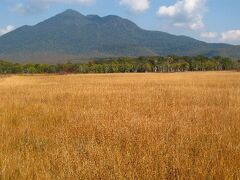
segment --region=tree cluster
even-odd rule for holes
[[[111,59],[105,59],[87,62],[88,63],[74,63],[68,62],[64,64],[58,64],[54,65],[46,64],[21,64],[8,62],[0,60],[0,74],[14,74],[25,73],[29,74],[52,73],[119,73],[142,72],[174,72],[197,71],[210,71],[233,70],[240,70],[240,60],[238,61],[231,60],[230,58],[216,57],[209,58],[202,56],[188,57],[170,56],[167,57],[150,57],[128,58],[130,57]]]

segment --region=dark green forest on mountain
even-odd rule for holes
[[[70,59],[77,59],[80,61],[98,58],[135,57],[144,56],[166,56],[170,55],[183,56],[195,56],[200,54],[209,57],[217,56],[228,57],[237,59],[240,58],[240,46],[228,45],[230,44],[208,43],[204,42],[185,36],[179,36],[170,34],[165,32],[145,30],[141,28],[131,21],[118,16],[111,15],[103,17],[95,15],[89,15],[85,16],[78,12],[73,10],[68,10],[37,24],[32,26],[23,26],[15,30],[0,37],[0,59],[9,59],[17,63],[24,63],[28,62],[35,63],[63,63]]]
[[[1,60],[0,61],[0,74],[19,74],[23,73],[30,74],[53,73],[58,73],[62,74],[69,73],[123,73],[146,72],[175,72],[198,71],[212,71],[235,70],[240,70],[240,60],[236,61],[229,58],[224,58],[219,56],[210,58],[202,56],[196,56],[192,57],[186,56],[183,57],[179,56],[169,56],[167,57],[145,57],[131,58],[127,57],[112,59],[105,59],[87,62],[85,63],[76,63],[68,62],[64,64],[25,64],[13,63]]]

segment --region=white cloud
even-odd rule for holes
[[[30,1],[27,3],[19,3],[15,5],[12,9],[12,11],[22,14],[36,14],[45,10],[49,8],[49,4],[45,3],[42,3],[34,1]]]
[[[199,35],[204,39],[204,40],[212,42],[220,42],[224,43],[239,44],[240,42],[240,29],[235,29],[237,30],[231,30],[224,32],[219,33],[215,32],[205,32]]]
[[[158,11],[157,14],[159,17],[163,16],[168,17],[173,26],[178,27],[190,28],[190,29],[194,30],[203,29],[204,27],[203,18],[204,12],[206,8],[206,1],[208,0],[177,0],[177,1],[174,5],[168,6],[161,6]]]
[[[68,4],[85,5],[89,5],[93,4],[98,0],[25,0],[27,1],[16,3],[14,7],[13,5],[12,11],[17,12],[23,14],[34,14],[42,12],[46,10],[55,4]],[[119,0],[120,5],[123,5],[128,7],[131,11],[136,12],[142,12],[147,10],[150,6],[150,0]]]
[[[24,3],[19,3],[15,5],[12,9],[14,12],[18,12],[22,14],[35,14],[43,11],[49,8],[51,5],[56,4],[71,4],[88,5],[92,4],[96,1],[94,0],[28,0]]]
[[[149,10],[150,4],[150,0],[120,0],[120,4],[123,5],[127,6],[131,11],[138,12],[142,12],[147,10],[148,8]]]
[[[236,42],[240,42],[240,29],[238,30],[232,30],[221,33],[221,41],[226,42],[234,42],[232,43]]]
[[[201,36],[202,38],[211,39],[217,38],[219,35],[218,33],[214,32],[204,32],[200,34],[202,35]]]
[[[0,28],[0,36],[12,31],[13,30],[16,28],[12,25],[7,25],[6,27],[2,28]]]

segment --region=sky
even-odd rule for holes
[[[131,20],[142,28],[149,30],[154,30],[167,32],[172,34],[189,36],[207,42],[216,42],[234,44],[240,45],[240,0],[0,0],[0,36],[24,25],[34,25],[67,9],[74,9],[85,15],[92,14],[96,14],[101,16],[112,15],[117,15]]]

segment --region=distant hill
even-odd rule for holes
[[[216,44],[199,41],[189,37],[172,35],[164,32],[143,30],[131,21],[120,17],[111,15],[103,17],[92,15],[85,16],[74,10],[66,10],[66,11],[42,22],[33,26],[24,26],[0,37],[0,59],[9,59],[18,62],[24,62],[57,63],[64,62],[68,60],[77,60],[81,61],[89,59],[111,57],[134,56],[152,56],[159,55],[163,56],[170,55],[186,55],[190,56],[199,54],[209,56],[214,56],[218,55],[232,57],[240,57],[240,46],[236,46],[225,44]]]

